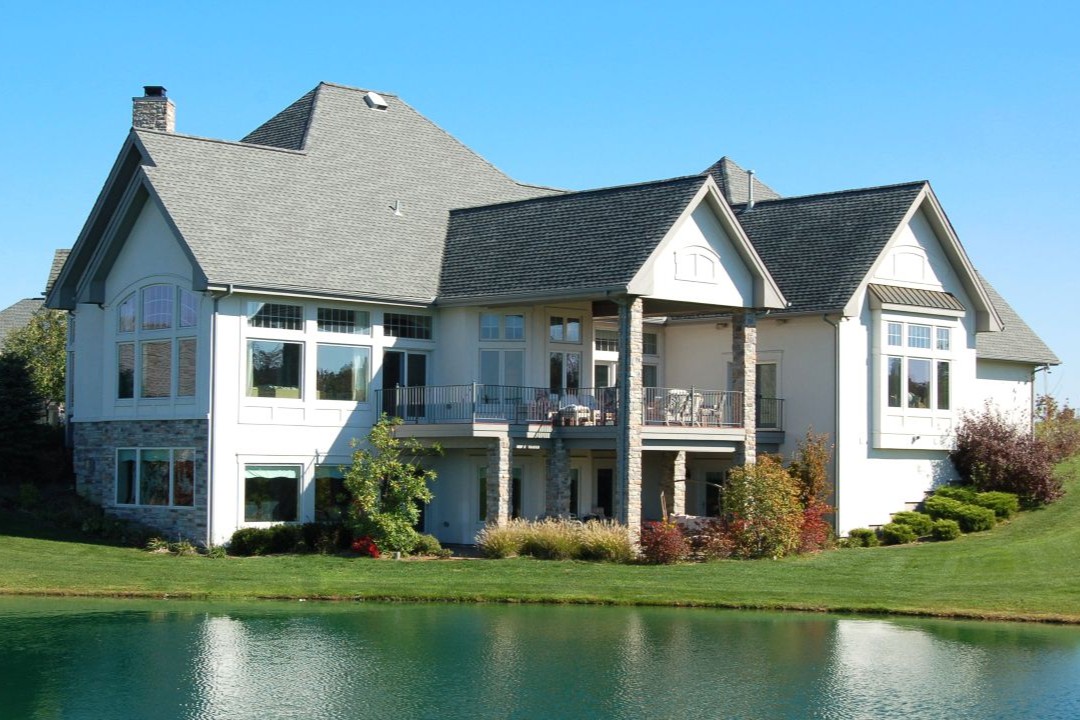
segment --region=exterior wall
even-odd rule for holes
[[[1017,422],[1030,425],[1033,419],[1032,406],[1035,393],[1035,383],[1033,377],[1034,366],[1023,363],[978,359],[976,365],[976,395],[973,404],[975,409],[987,404],[1007,414]]]
[[[73,464],[77,480],[77,491],[89,500],[101,505],[110,516],[141,522],[155,528],[170,539],[181,537],[203,545],[207,540],[208,423],[204,420],[145,420],[141,421],[82,422],[74,424]],[[143,506],[117,505],[116,500],[116,461],[118,448],[195,448],[194,505],[189,507]]]
[[[669,239],[656,250],[631,284],[631,292],[657,298],[742,307],[753,306],[753,277],[709,204],[703,201]]]

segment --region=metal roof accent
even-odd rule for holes
[[[888,285],[868,284],[869,291],[881,302],[887,304],[963,312],[965,308],[952,293]]]

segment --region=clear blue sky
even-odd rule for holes
[[[518,180],[570,188],[605,186],[699,172],[726,154],[787,196],[929,178],[975,264],[1066,363],[1047,378],[1050,392],[1080,402],[1080,334],[1076,333],[1080,271],[1080,142],[1076,128],[1080,112],[1080,12],[1074,3],[804,3],[493,3],[282,3],[161,3],[7,3],[0,29],[0,211],[1,307],[41,292],[53,249],[72,245],[130,126],[130,100],[146,84],[164,84],[176,103],[179,132],[236,140],[322,80],[394,92]]]

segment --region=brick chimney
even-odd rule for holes
[[[132,127],[138,129],[156,130],[171,133],[175,131],[175,104],[167,98],[165,88],[161,86],[144,86],[144,97],[133,97]]]

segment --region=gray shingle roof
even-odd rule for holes
[[[1035,332],[1030,328],[987,280],[980,275],[980,279],[1004,325],[1004,329],[998,332],[978,333],[976,337],[977,357],[983,359],[1002,360],[1045,365],[1060,365],[1060,360]]]
[[[141,166],[210,283],[299,290],[356,297],[372,297],[429,303],[436,295],[449,209],[546,195],[557,191],[518,184],[391,94],[384,95],[390,107],[385,111],[371,109],[363,99],[364,91],[323,83],[314,92],[303,152],[149,131],[135,131],[150,160]],[[264,142],[281,142],[298,123],[295,111],[273,131],[265,125],[250,135]],[[394,215],[393,204],[400,203],[401,215]]]
[[[452,211],[439,294],[441,300],[533,294],[587,292],[602,288],[626,287],[707,179],[703,176],[693,176],[649,183],[585,191],[504,204]]]
[[[753,210],[737,209],[738,220],[790,304],[790,312],[830,312],[842,309],[858,288],[925,184],[919,182],[899,185],[762,201],[756,204]]]
[[[747,203],[749,199],[749,187],[747,171],[725,156],[705,170],[703,174],[711,174],[728,203],[734,205]],[[755,174],[753,182],[755,203],[760,200],[777,199],[783,197],[774,190],[760,181]]]
[[[11,331],[22,328],[28,324],[33,314],[43,307],[44,300],[40,298],[26,298],[18,301],[12,305],[0,311],[0,346]]]
[[[302,150],[318,88],[310,91],[265,123],[243,138],[241,142],[277,147],[285,149]]]
[[[46,294],[50,291],[70,253],[70,249],[56,249],[54,253],[45,289]]]

